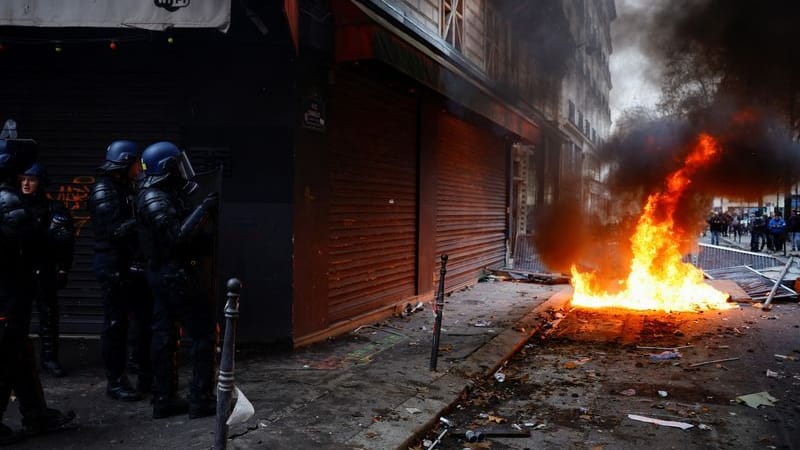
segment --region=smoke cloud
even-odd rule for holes
[[[785,0],[755,2],[746,0],[678,0],[650,3],[646,7],[620,12],[621,28],[615,33],[623,46],[637,45],[651,61],[664,67],[682,54],[697,54],[718,83],[708,102],[685,102],[689,107],[680,115],[633,114],[617,127],[615,134],[599,152],[600,159],[611,171],[608,179],[616,224],[601,226],[575,210],[574,202],[559,202],[546,208],[537,221],[534,242],[543,260],[553,270],[565,271],[575,262],[586,268],[602,268],[608,276],[626,267],[628,241],[647,196],[663,189],[665,177],[679,168],[701,133],[710,134],[718,140],[723,152],[716,163],[697,173],[680,201],[676,214],[676,239],[686,242],[687,248],[704,225],[714,195],[755,201],[767,194],[787,191],[800,177],[800,149],[795,138],[800,120],[800,29],[800,2]]]

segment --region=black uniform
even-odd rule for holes
[[[72,265],[74,248],[74,230],[72,218],[66,208],[60,202],[48,200],[43,192],[37,190],[35,194],[22,196],[25,205],[31,214],[33,230],[32,250],[32,258],[35,287],[34,291],[39,319],[39,333],[41,345],[41,358],[43,366],[53,369],[56,374],[63,373],[58,364],[59,312],[57,290],[65,286],[67,274]]]
[[[204,251],[199,236],[200,230],[212,207],[206,202],[195,208],[191,208],[178,180],[173,177],[150,185],[145,183],[137,195],[137,215],[142,225],[142,244],[148,259],[148,279],[155,298],[152,351],[154,370],[154,406],[172,401],[177,397],[176,345],[177,341],[176,322],[180,322],[186,337],[190,342],[190,352],[193,365],[193,374],[190,389],[189,417],[199,417],[213,412],[212,379],[213,375],[215,334],[212,310],[207,294],[202,290],[197,265],[197,257]],[[154,417],[170,415],[168,408],[161,415],[154,407]]]
[[[138,233],[134,212],[132,184],[121,174],[117,176],[106,173],[99,176],[89,196],[88,205],[95,238],[95,253],[93,268],[102,289],[105,320],[101,346],[109,385],[109,392],[120,383],[127,385],[124,375],[127,356],[127,335],[129,314],[133,313],[138,327],[139,349],[139,386],[143,391],[150,388],[152,374],[149,351],[151,331],[152,297],[140,273],[130,269],[137,266],[136,255]],[[126,396],[126,400],[134,399]]]
[[[8,183],[1,183],[0,188],[0,418],[7,408],[12,389],[18,400],[24,426],[31,431],[40,431],[57,428],[71,421],[75,417],[72,413],[66,416],[55,410],[47,408],[36,364],[32,342],[28,336],[32,308],[33,264],[30,257],[33,227],[31,214],[27,211],[17,190]]]

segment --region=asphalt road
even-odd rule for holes
[[[479,381],[474,390],[446,416],[456,427],[435,447],[443,449],[485,448],[496,449],[690,449],[721,448],[744,449],[800,449],[800,308],[797,303],[780,303],[769,313],[747,304],[731,310],[699,313],[647,314],[618,311],[571,310],[547,336],[537,336],[502,369],[503,382],[494,377]],[[737,396],[764,391],[778,400],[771,406],[752,408],[736,401]],[[531,434],[527,437],[484,437],[480,442],[468,443],[462,434],[467,430],[500,433]],[[680,347],[681,358],[652,362],[650,357],[665,350],[639,347]],[[693,425],[687,430],[630,419],[630,414]],[[437,426],[424,437],[433,442],[444,428]],[[730,358],[735,360],[692,367],[692,364]]]

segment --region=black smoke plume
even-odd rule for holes
[[[679,168],[702,132],[717,138],[723,152],[716,163],[695,174],[676,211],[676,238],[685,242],[686,251],[704,224],[711,207],[711,198],[720,196],[757,202],[767,194],[786,193],[800,178],[800,150],[796,140],[800,119],[800,2],[785,0],[759,1],[737,0],[674,0],[650,5],[642,19],[646,26],[629,27],[625,39],[638,42],[655,62],[668,67],[676,61],[704,61],[705,76],[716,81],[715,90],[699,101],[684,101],[679,114],[640,115],[629,118],[599,151],[601,162],[611,170],[607,180],[611,193],[610,224],[600,225],[592,221],[593,216],[575,213],[573,202],[559,202],[548,207],[537,222],[534,242],[543,260],[553,270],[565,271],[574,262],[585,268],[601,269],[611,277],[626,269],[628,241],[648,195],[663,189],[666,176]],[[696,73],[672,72],[675,77],[667,88],[681,95],[679,83],[691,84]],[[609,264],[612,254],[618,257],[617,264]],[[623,21],[628,24],[637,22],[628,18]]]

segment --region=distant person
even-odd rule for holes
[[[776,212],[773,217],[769,222],[768,226],[769,236],[768,236],[770,248],[773,252],[777,252],[783,250],[784,237],[786,230],[786,223],[780,214]]]
[[[751,222],[752,224],[751,229],[751,250],[755,252],[761,252],[767,244],[767,219],[759,212],[757,212],[754,218]]]
[[[720,245],[720,236],[724,231],[727,226],[726,222],[721,213],[715,213],[709,220],[708,218],[709,230],[711,233],[711,245]]]
[[[795,209],[787,224],[787,229],[788,229],[791,247],[791,251],[795,252],[800,251],[800,211]]]

